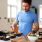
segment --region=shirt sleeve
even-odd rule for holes
[[[34,14],[33,19],[34,19],[34,23],[37,22],[38,22],[38,15],[36,14]]]
[[[17,24],[19,21],[18,19],[19,15],[19,14],[17,14],[16,18]]]

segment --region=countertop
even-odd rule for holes
[[[30,42],[29,39],[26,38],[22,36],[21,37],[17,37],[9,40],[8,41],[0,40],[0,42]],[[39,39],[35,42],[42,42],[42,39]]]
[[[11,39],[11,42],[30,42],[29,39],[27,39],[23,37],[18,37],[20,38]],[[36,42],[42,42],[42,39],[37,39],[39,40],[35,41]]]
[[[10,40],[8,41],[0,40],[0,42],[12,42]]]
[[[18,38],[11,39],[11,42],[30,42],[28,39],[22,36],[20,37],[16,37]]]

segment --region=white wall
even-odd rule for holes
[[[0,17],[6,17],[7,15],[7,0],[0,0]]]
[[[37,8],[41,3],[42,5],[42,0],[32,0],[32,5],[36,6]]]

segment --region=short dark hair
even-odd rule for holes
[[[24,2],[29,4],[30,6],[32,1],[33,0],[22,0],[22,4]]]

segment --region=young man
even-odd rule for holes
[[[37,31],[39,29],[37,25],[38,25],[38,22],[37,15],[31,11],[30,10],[32,0],[22,0],[22,11],[18,13],[17,18],[16,16],[16,21],[17,21],[14,25],[15,28],[17,23],[18,23],[19,27],[19,29],[18,27],[19,32],[23,33],[23,35],[26,35],[30,33],[31,31],[32,33],[32,30],[36,30]],[[32,25],[35,24],[34,28],[32,29]],[[37,28],[36,29],[36,27],[37,27]]]

